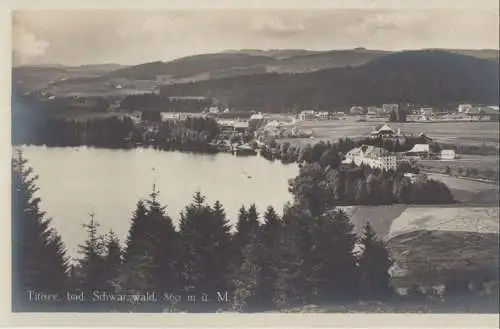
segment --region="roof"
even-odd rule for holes
[[[249,127],[249,123],[247,122],[235,122],[234,124],[234,128],[247,128]]]
[[[388,125],[384,123],[385,124],[380,124],[375,127],[375,131],[374,132],[386,131],[390,131],[393,132],[394,130]]]
[[[255,114],[251,115],[250,119],[254,119],[258,120],[263,119],[263,115],[259,113],[257,114]]]
[[[377,147],[364,145],[365,146],[355,148],[348,152],[347,155],[352,156],[359,156],[361,155],[365,157],[380,157],[386,154],[387,152],[385,149]]]
[[[430,149],[428,144],[415,144],[413,148],[407,152],[410,153],[416,153],[425,152],[429,152]]]

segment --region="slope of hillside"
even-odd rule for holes
[[[262,65],[273,61],[273,57],[252,55],[246,54],[217,53],[215,54],[208,54],[185,57],[168,62],[162,62],[160,61],[133,66],[112,72],[107,76],[117,78],[156,80],[158,75],[167,75],[173,78],[184,78],[212,72],[233,67],[250,67],[258,65]]]
[[[76,83],[72,80],[76,79],[78,81],[84,79],[89,79],[88,82],[92,83],[94,79],[101,77],[110,72],[123,68],[124,66],[119,64],[110,63],[106,64],[86,65],[78,66],[48,65],[23,66],[17,67],[13,67],[12,72],[12,83],[26,90],[34,90],[41,89],[48,86],[53,83],[58,83],[60,84],[69,83],[67,84]]]
[[[391,271],[394,286],[408,286],[413,283],[426,286],[442,284],[458,275],[478,279],[498,279],[499,233],[485,233],[437,230],[433,231],[417,230],[394,237],[387,242],[387,246],[395,263]]]
[[[499,98],[498,63],[467,56],[440,51],[409,51],[384,56],[357,67],[347,67],[324,70],[303,74],[265,74],[167,86],[161,90],[166,94],[206,95],[209,90],[213,96],[228,99],[229,106],[273,112],[285,108],[317,108],[330,109],[334,107],[348,107],[354,104],[365,105],[379,104],[391,102],[408,102],[433,106],[444,106],[463,102],[496,104]]]
[[[495,274],[498,267],[499,207],[409,207],[398,217],[393,220],[385,240],[391,256],[395,262],[391,272],[395,285],[403,286],[413,283],[423,285],[440,284],[444,283],[458,273],[477,278],[490,277]]]

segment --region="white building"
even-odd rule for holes
[[[299,115],[299,120],[304,121],[314,120],[316,118],[315,113],[313,110],[308,110],[306,111],[302,111]]]
[[[433,108],[420,108],[420,114],[428,116],[433,115]]]
[[[213,107],[209,107],[208,112],[212,114],[218,114],[220,112],[218,107],[214,106]]]
[[[321,120],[327,120],[329,117],[329,112],[318,112],[316,115],[317,118]]]
[[[455,159],[456,155],[454,150],[450,149],[446,149],[448,150],[441,150],[440,157],[441,160],[451,160]]]
[[[258,112],[260,113],[258,113],[251,115],[250,120],[261,120],[265,117],[261,114],[263,113]]]
[[[382,107],[382,111],[387,114],[393,111],[397,111],[399,107],[399,105],[397,104],[383,104]]]
[[[467,113],[471,108],[472,110],[472,105],[470,104],[459,104],[457,108],[459,113]]]
[[[393,170],[397,168],[397,159],[395,155],[391,155],[389,152],[384,149],[372,146],[368,146],[364,145],[364,146],[353,149],[346,154],[346,158],[342,163],[353,163],[359,166],[363,164],[369,166],[373,168],[378,168],[386,170]]]

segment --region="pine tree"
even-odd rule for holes
[[[104,259],[106,268],[105,271],[106,286],[112,291],[117,290],[119,272],[122,264],[122,252],[119,240],[115,233],[111,231],[107,234],[107,239],[105,248],[106,250]]]
[[[233,294],[234,298],[233,303],[233,310],[240,311],[254,310],[258,307],[264,306],[262,298],[263,296],[262,277],[262,268],[260,265],[262,261],[262,246],[255,235],[251,237],[250,242],[243,248],[242,255],[242,262],[240,266],[237,270],[233,284],[234,288]]]
[[[128,236],[126,242],[126,247],[124,253],[124,261],[127,262],[131,257],[135,255],[142,254],[144,246],[142,246],[138,243],[142,241],[140,238],[144,233],[144,224],[148,223],[145,219],[147,215],[147,210],[144,203],[141,199],[137,204],[132,218]]]
[[[26,306],[26,297],[29,290],[51,294],[62,294],[67,288],[67,279],[68,265],[64,246],[59,235],[50,228],[50,219],[45,217],[45,213],[39,209],[40,198],[34,196],[38,189],[35,183],[37,177],[19,149],[16,156],[12,160],[12,272],[12,286],[13,310],[20,309]]]
[[[310,281],[310,253],[313,242],[312,229],[314,224],[311,218],[310,212],[301,208],[301,206],[294,205],[290,206],[286,206],[283,215],[283,227],[280,231],[278,241],[279,245],[278,250],[278,254],[274,263],[273,270],[276,275],[274,286],[274,303],[279,309],[300,305],[308,301],[312,293],[312,287]]]
[[[274,287],[277,279],[277,274],[275,266],[275,262],[279,255],[279,244],[282,227],[282,222],[272,206],[269,206],[264,215],[264,221],[259,238],[262,240],[262,250],[260,262],[261,270],[261,302],[263,306],[270,307],[272,303]]]
[[[181,249],[182,261],[181,268],[183,287],[185,291],[199,294],[203,293],[211,295],[227,290],[229,266],[231,258],[227,256],[231,249],[229,228],[222,205],[217,201],[213,209],[205,203],[205,198],[200,192],[196,192],[194,196],[191,204],[187,205],[181,214],[180,233],[182,241],[182,251]]]
[[[79,245],[79,252],[81,256],[78,260],[78,264],[80,268],[79,279],[79,288],[83,291],[86,296],[90,296],[95,291],[106,290],[105,266],[104,255],[104,248],[103,237],[98,234],[99,223],[94,218],[96,213],[92,212],[89,214],[90,218],[88,223],[82,225],[86,229],[88,236],[83,245]]]
[[[362,293],[365,298],[374,299],[383,299],[389,297],[392,291],[390,284],[390,279],[389,270],[393,263],[383,242],[378,239],[370,223],[368,221],[364,228],[363,236],[360,241],[362,246],[363,252],[359,258],[360,278],[360,288]]]
[[[353,231],[353,225],[349,220],[348,216],[341,210],[331,210],[314,219],[312,239],[314,241],[309,254],[310,263],[310,272],[309,279],[311,283],[315,297],[324,300],[353,298],[357,293],[358,286],[356,260],[353,251],[356,241],[356,237]]]
[[[161,206],[157,199],[159,192],[153,184],[153,191],[150,195],[150,200],[146,200],[149,207],[147,216],[151,231],[146,237],[150,240],[150,246],[155,264],[156,268],[153,276],[155,281],[155,291],[160,293],[169,292],[169,293],[176,292],[179,288],[178,263],[178,254],[179,250],[178,246],[179,240],[178,233],[173,225],[172,219],[166,215],[165,211],[166,207]]]
[[[49,286],[49,291],[57,292],[59,295],[63,295],[67,290],[69,283],[69,257],[66,256],[66,249],[60,235],[53,228],[50,235],[49,241],[47,245],[48,253],[47,252],[46,266],[51,270],[52,274],[48,279],[47,283]]]
[[[178,262],[178,234],[173,225],[171,218],[165,214],[165,207],[161,206],[157,198],[160,193],[153,184],[153,190],[150,195],[150,199],[145,202],[139,201],[133,216],[126,247],[124,260],[120,277],[120,285],[123,290],[136,293],[153,292],[160,294],[165,292],[174,293],[179,289]]]
[[[274,271],[277,273],[273,291],[274,291],[273,301],[275,306],[279,309],[286,309],[291,307],[303,305],[306,300],[307,291],[305,281],[306,277],[304,274],[304,260],[301,256],[295,241],[291,236],[287,236],[288,229],[284,229],[280,237],[279,244],[279,255],[275,262]]]

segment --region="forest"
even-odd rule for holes
[[[321,182],[311,181],[303,182],[306,172],[318,169],[314,164],[290,184],[294,202],[284,205],[282,217],[270,206],[261,215],[254,204],[240,207],[236,225],[232,228],[221,203],[208,204],[199,190],[180,215],[180,227],[175,227],[172,219],[158,199],[160,192],[154,187],[149,197],[139,200],[131,217],[129,231],[126,241],[120,241],[114,232],[99,232],[98,214],[91,214],[83,229],[87,231],[87,239],[81,243],[78,259],[69,259],[62,238],[51,225],[50,217],[40,207],[41,198],[37,196],[36,175],[19,150],[12,162],[13,311],[172,312],[213,312],[217,311],[256,312],[267,310],[281,310],[317,303],[343,303],[355,301],[400,301],[425,296],[423,290],[413,285],[405,298],[397,294],[391,284],[389,272],[392,262],[384,243],[377,236],[368,222],[361,237],[356,235],[348,216],[325,197]],[[454,294],[465,291],[472,277],[448,283],[446,293]],[[32,298],[41,294],[53,296],[52,300],[40,301]],[[79,298],[68,300],[68,293]]]
[[[288,74],[268,73],[164,86],[161,90],[162,95],[210,95],[218,99],[226,99],[228,107],[237,109],[273,112],[299,111],[305,109],[316,109],[328,111],[338,110],[342,111],[354,104],[362,106],[372,106],[387,103],[402,103],[425,104],[432,107],[440,108],[455,107],[460,103],[483,104],[497,104],[499,95],[498,72],[498,62],[441,51],[405,51],[375,59],[363,65],[355,67],[342,67],[301,74]]]

